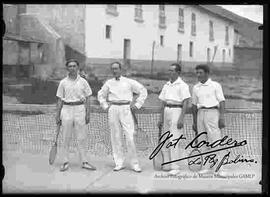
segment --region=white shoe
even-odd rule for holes
[[[218,171],[220,172],[215,172],[216,177],[221,178],[226,178],[228,176],[227,172],[223,171]]]
[[[96,167],[95,167],[89,163],[87,162],[83,162],[82,164],[82,168],[89,170],[96,170]]]
[[[115,171],[119,171],[125,168],[123,165],[116,165],[114,169],[112,170]]]
[[[212,171],[208,169],[203,169],[197,172],[200,174],[205,174],[213,172]]]
[[[170,170],[168,174],[171,175],[176,175],[180,173],[181,171],[177,169],[172,169],[174,170]]]
[[[69,162],[65,162],[60,168],[60,171],[63,172],[69,169]]]
[[[142,172],[142,170],[138,164],[136,164],[133,166],[133,170],[136,172]]]

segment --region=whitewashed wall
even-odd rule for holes
[[[117,5],[118,16],[114,16],[106,14],[106,5],[87,5],[85,15],[85,52],[89,58],[104,58],[123,59],[123,43],[125,38],[131,40],[131,59],[142,60],[151,60],[152,44],[156,40],[155,55],[155,60],[163,60],[176,61],[177,57],[177,44],[182,44],[182,60],[190,62],[203,62],[207,60],[207,48],[211,48],[211,55],[213,55],[215,45],[219,46],[215,57],[214,62],[222,62],[222,49],[226,49],[226,63],[232,63],[233,59],[233,52],[234,30],[233,25],[227,21],[208,12],[202,11],[194,6],[178,5],[166,5],[165,11],[167,29],[161,29],[158,27],[159,21],[159,5],[143,5],[143,15],[144,23],[139,23],[134,20],[135,10],[133,5]],[[184,13],[185,33],[178,32],[178,7],[184,8]],[[196,14],[196,36],[191,36],[191,16],[192,12]],[[210,18],[214,23],[214,42],[209,42],[209,22]],[[112,25],[112,39],[105,39],[105,25]],[[229,45],[225,45],[225,26],[229,25]],[[194,53],[193,57],[189,57],[189,42],[194,41]],[[159,36],[164,34],[164,47],[159,46]],[[232,54],[229,57],[229,48]]]

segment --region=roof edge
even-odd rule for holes
[[[195,5],[202,9],[208,12],[210,12],[215,15],[230,22],[234,24],[237,24],[237,22],[232,19],[228,17],[224,16],[221,14],[214,12],[209,9],[206,8],[202,5]]]

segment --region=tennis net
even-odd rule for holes
[[[10,150],[37,153],[48,153],[52,145],[55,138],[55,132],[56,128],[55,119],[55,106],[49,105],[36,105],[14,104],[5,104],[3,107],[2,117],[3,127],[2,135],[3,143],[3,150]],[[261,157],[262,153],[262,110],[227,109],[225,116],[226,127],[222,131],[223,136],[227,135],[229,137],[239,141],[247,140],[247,145],[231,149],[231,153],[235,155],[239,154],[251,157]],[[102,156],[111,154],[112,152],[108,122],[108,116],[103,110],[96,106],[91,106],[90,122],[87,126],[87,139],[86,148],[92,155]],[[157,124],[160,116],[158,108],[147,108],[136,111],[136,114],[141,130],[135,138],[135,142],[138,147],[138,155],[148,157],[157,145],[158,139],[158,131]],[[192,116],[190,113],[185,116],[184,135],[189,143],[195,136],[192,127]],[[73,134],[70,146],[70,151],[73,152],[76,150],[77,142]],[[63,139],[62,132],[60,132],[58,145],[63,148]],[[124,149],[126,150],[126,146],[123,142]],[[182,147],[187,144],[181,144]]]

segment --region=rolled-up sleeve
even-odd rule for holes
[[[138,82],[134,80],[129,80],[130,84],[131,84],[132,90],[134,93],[139,94],[138,98],[136,100],[135,106],[139,109],[141,108],[144,103],[146,98],[147,98],[147,90],[143,85]]]
[[[83,80],[84,92],[85,96],[87,97],[92,95],[92,91],[90,86],[86,80]]]
[[[165,101],[165,98],[166,86],[164,85],[161,91],[161,93],[160,93],[158,98],[163,101]]]
[[[218,83],[216,83],[215,88],[216,97],[219,102],[224,101],[225,101],[225,99],[222,89],[221,85]]]
[[[109,88],[106,82],[98,92],[98,101],[99,101],[101,106],[103,109],[107,109],[109,107],[107,101],[106,102],[109,91]]]
[[[185,84],[182,86],[181,93],[182,100],[184,100],[191,97],[189,89],[189,86],[186,84]]]
[[[59,86],[58,85],[56,96],[61,99],[63,100],[64,98],[64,88],[63,81],[60,81]]]
[[[193,105],[197,105],[198,101],[198,99],[196,93],[196,89],[194,85],[192,92],[192,103]]]

